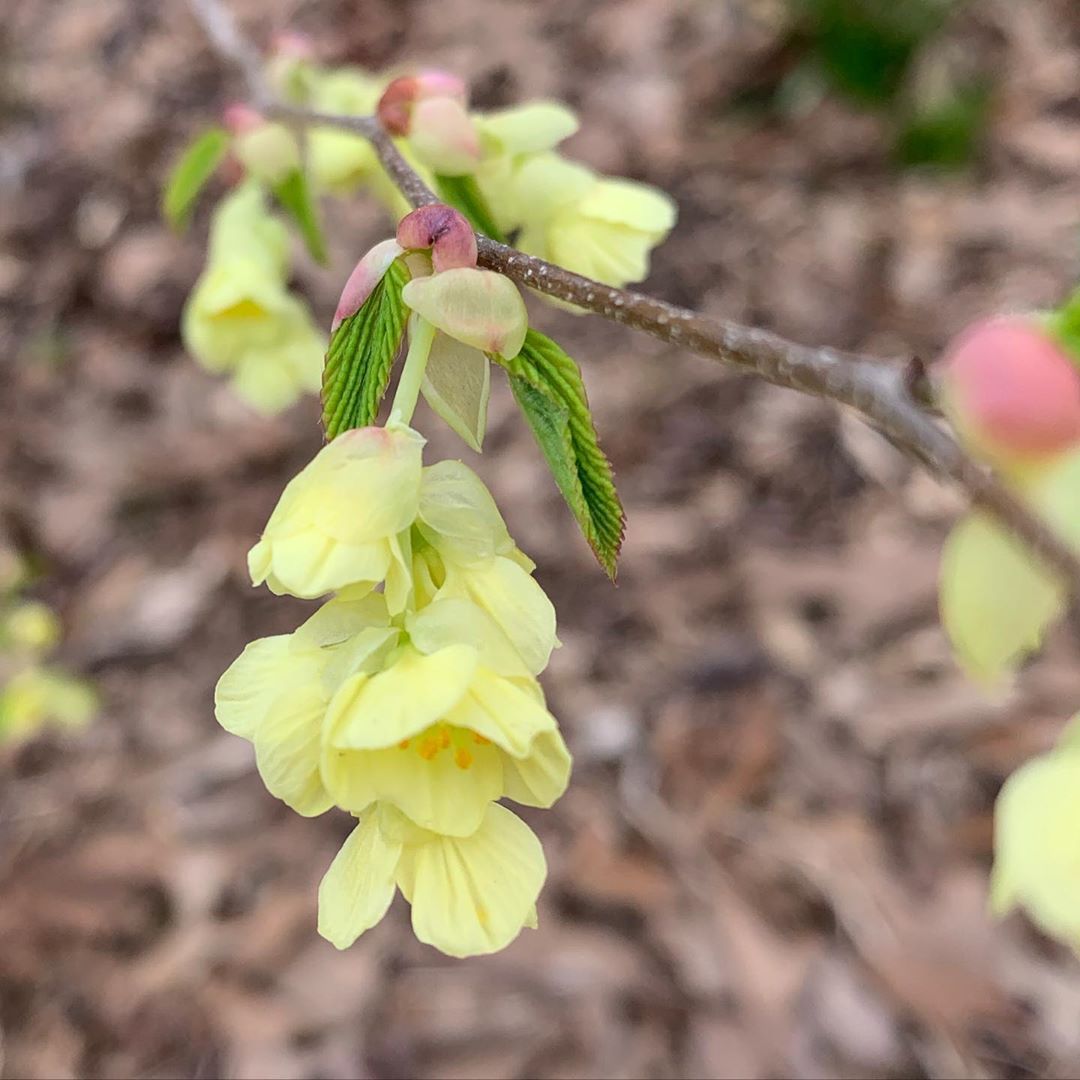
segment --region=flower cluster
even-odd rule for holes
[[[537,101],[490,113],[469,111],[465,82],[444,72],[428,71],[387,80],[354,68],[324,69],[286,49],[287,57],[278,61],[279,87],[297,101],[320,111],[341,115],[378,114],[387,129],[397,136],[399,149],[424,179],[437,188],[442,180],[464,178],[475,183],[497,229],[504,234],[517,233],[518,248],[618,287],[647,277],[651,249],[664,240],[675,223],[675,205],[666,194],[646,184],[602,176],[561,156],[556,148],[579,128],[576,116],[557,102]],[[383,170],[367,140],[329,127],[312,129],[308,160],[316,181],[323,189],[340,194],[366,185],[400,218],[408,209]]]
[[[97,699],[92,689],[82,681],[45,662],[46,655],[53,650],[60,638],[60,625],[54,612],[43,603],[24,599],[20,595],[27,576],[21,559],[0,546],[0,742],[26,739],[48,723],[79,728],[92,718],[97,708]]]
[[[357,817],[357,824],[319,888],[319,930],[341,949],[382,918],[397,887],[409,899],[416,936],[453,956],[471,955],[501,949],[525,926],[535,926],[535,903],[545,875],[544,855],[530,828],[497,801],[504,798],[533,807],[550,807],[566,788],[571,760],[537,681],[556,642],[554,609],[531,573],[533,565],[515,546],[489,492],[474,472],[457,460],[422,466],[422,437],[409,427],[393,423],[345,432],[325,447],[287,487],[248,559],[252,581],[304,599],[334,593],[296,632],[253,641],[220,679],[216,695],[217,718],[226,729],[251,741],[266,788],[302,815],[317,815],[336,805]]]
[[[287,407],[303,393],[318,392],[325,343],[305,303],[287,289],[289,239],[285,225],[269,214],[261,183],[252,176],[227,196],[215,209],[206,266],[184,307],[181,333],[186,347],[210,372],[231,374],[235,391],[258,411],[272,415]]]

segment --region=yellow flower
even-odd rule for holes
[[[395,644],[400,631],[391,627],[382,595],[372,594],[359,600],[331,600],[292,634],[259,639],[249,644],[220,678],[215,693],[215,713],[222,728],[253,743],[258,770],[268,790],[302,815],[314,817],[334,805],[321,780],[320,767],[322,728],[328,703],[342,680],[358,671],[375,668],[386,650]]]
[[[469,600],[487,614],[515,648],[529,674],[537,675],[544,669],[557,642],[555,609],[538,583],[529,575],[534,565],[513,543],[495,502],[479,477],[461,461],[444,461],[424,469],[414,541],[413,579],[418,603],[454,598]]]
[[[289,406],[303,393],[319,391],[325,342],[304,304],[284,288],[284,250],[278,229],[283,227],[266,213],[259,191],[247,187],[223,202],[212,232],[209,262],[186,303],[182,318],[182,336],[187,349],[211,372],[233,374],[235,390],[261,413],[273,414]]]
[[[387,599],[392,615],[403,609],[409,592],[408,531],[417,513],[420,489],[423,437],[407,427],[399,425],[385,428],[371,427],[347,431],[332,441],[287,485],[259,541],[249,552],[248,562],[253,584],[266,583],[273,592],[310,599],[348,587],[355,596],[385,580]]]
[[[97,709],[97,698],[93,690],[83,682],[54,669],[45,667],[29,667],[15,674],[0,691],[0,739],[18,739],[30,736],[46,724],[53,723],[70,727],[82,727],[91,720]]]
[[[507,232],[519,227],[528,215],[528,208],[521,205],[515,191],[514,176],[531,157],[551,150],[579,128],[577,117],[567,108],[558,102],[534,101],[513,108],[474,116],[474,121],[481,137],[483,157],[475,172],[475,179],[500,228]]]
[[[505,796],[525,805],[548,807],[564,792],[572,763],[553,716],[545,709],[542,692],[506,636],[480,609],[462,599],[437,600],[405,618],[406,639],[377,674],[357,673],[344,681],[332,699],[325,719],[322,779],[338,806],[357,814],[378,800],[391,803],[420,826],[446,835],[469,836],[478,828],[488,803]]]
[[[1021,905],[1041,929],[1080,950],[1080,745],[1069,734],[1057,750],[1029,761],[1007,779],[995,806],[995,860],[990,898],[994,912],[1000,916]]]
[[[365,811],[328,870],[319,888],[319,932],[340,950],[346,948],[384,916],[398,887],[411,905],[413,929],[418,939],[455,958],[492,953],[508,946],[525,926],[536,928],[536,901],[546,875],[546,862],[538,839],[521,820],[501,805],[489,804],[477,829],[469,836],[446,836],[419,828],[381,802]]]
[[[58,641],[60,634],[59,622],[53,611],[46,605],[38,602],[26,602],[18,605],[6,615],[0,628],[0,641],[33,653],[42,653],[52,648]]]
[[[663,240],[674,225],[676,210],[672,199],[656,188],[627,180],[599,177],[583,166],[566,161],[554,153],[533,155],[516,173],[512,182],[524,225],[517,244],[523,250],[610,285],[619,286],[648,276],[650,250]]]

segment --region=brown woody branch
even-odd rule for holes
[[[1074,602],[1080,605],[1080,557],[991,473],[968,457],[953,438],[914,397],[910,363],[799,345],[768,331],[700,314],[634,291],[607,286],[478,234],[479,263],[523,285],[699,354],[752,373],[776,385],[808,393],[847,406],[904,452],[941,478],[961,486],[971,500],[1028,545],[1040,560],[1062,577]],[[237,31],[229,13],[215,0],[188,0],[218,52],[240,69],[253,103],[268,116],[300,127],[327,126],[353,132],[369,140],[386,172],[410,204],[416,207],[440,201],[402,156],[375,116],[352,117],[319,113],[277,101],[264,79],[258,55]]]

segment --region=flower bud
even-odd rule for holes
[[[368,251],[357,264],[347,280],[338,303],[331,326],[332,334],[345,319],[358,312],[395,259],[404,254],[403,249],[396,240],[388,239],[377,244]]]
[[[967,329],[946,352],[942,382],[944,407],[964,438],[989,457],[1009,461],[1037,459],[1059,453],[1080,441],[1080,374],[1059,347],[1034,324],[1020,317],[986,319]]]
[[[234,103],[226,108],[224,115],[225,126],[234,134],[233,150],[237,158],[253,176],[269,184],[277,184],[288,174],[300,168],[301,160],[298,146],[292,134],[283,125],[267,122],[263,116],[249,106],[241,103]]]
[[[378,118],[387,131],[395,135],[409,135],[413,108],[419,101],[430,98],[449,98],[457,100],[464,106],[466,99],[466,87],[461,78],[435,69],[415,75],[397,77],[387,85],[380,99],[376,110]]]
[[[431,248],[433,265],[436,272],[459,267],[475,266],[477,261],[477,248],[475,234],[472,227],[464,216],[456,210],[444,204],[435,204],[418,208],[404,217],[398,225],[396,242],[406,249]]]
[[[403,299],[412,310],[450,336],[465,344],[510,359],[520,351],[528,326],[528,318],[523,299],[514,283],[497,273],[472,267],[458,267],[431,276],[410,281],[403,290]]]

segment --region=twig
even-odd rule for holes
[[[938,476],[963,488],[970,499],[1026,544],[1043,563],[1062,578],[1074,602],[1080,604],[1080,557],[989,472],[973,462],[912,395],[909,363],[799,345],[771,332],[704,315],[631,290],[610,287],[478,234],[479,264],[533,289],[717,361],[751,372],[773,384],[818,396],[849,407],[903,451]],[[349,117],[316,112],[279,102],[267,87],[257,55],[237,31],[234,22],[218,0],[188,0],[218,52],[242,71],[253,101],[267,116],[300,126],[328,126],[355,133],[370,141],[385,171],[413,207],[440,201],[407,162],[374,116]]]

